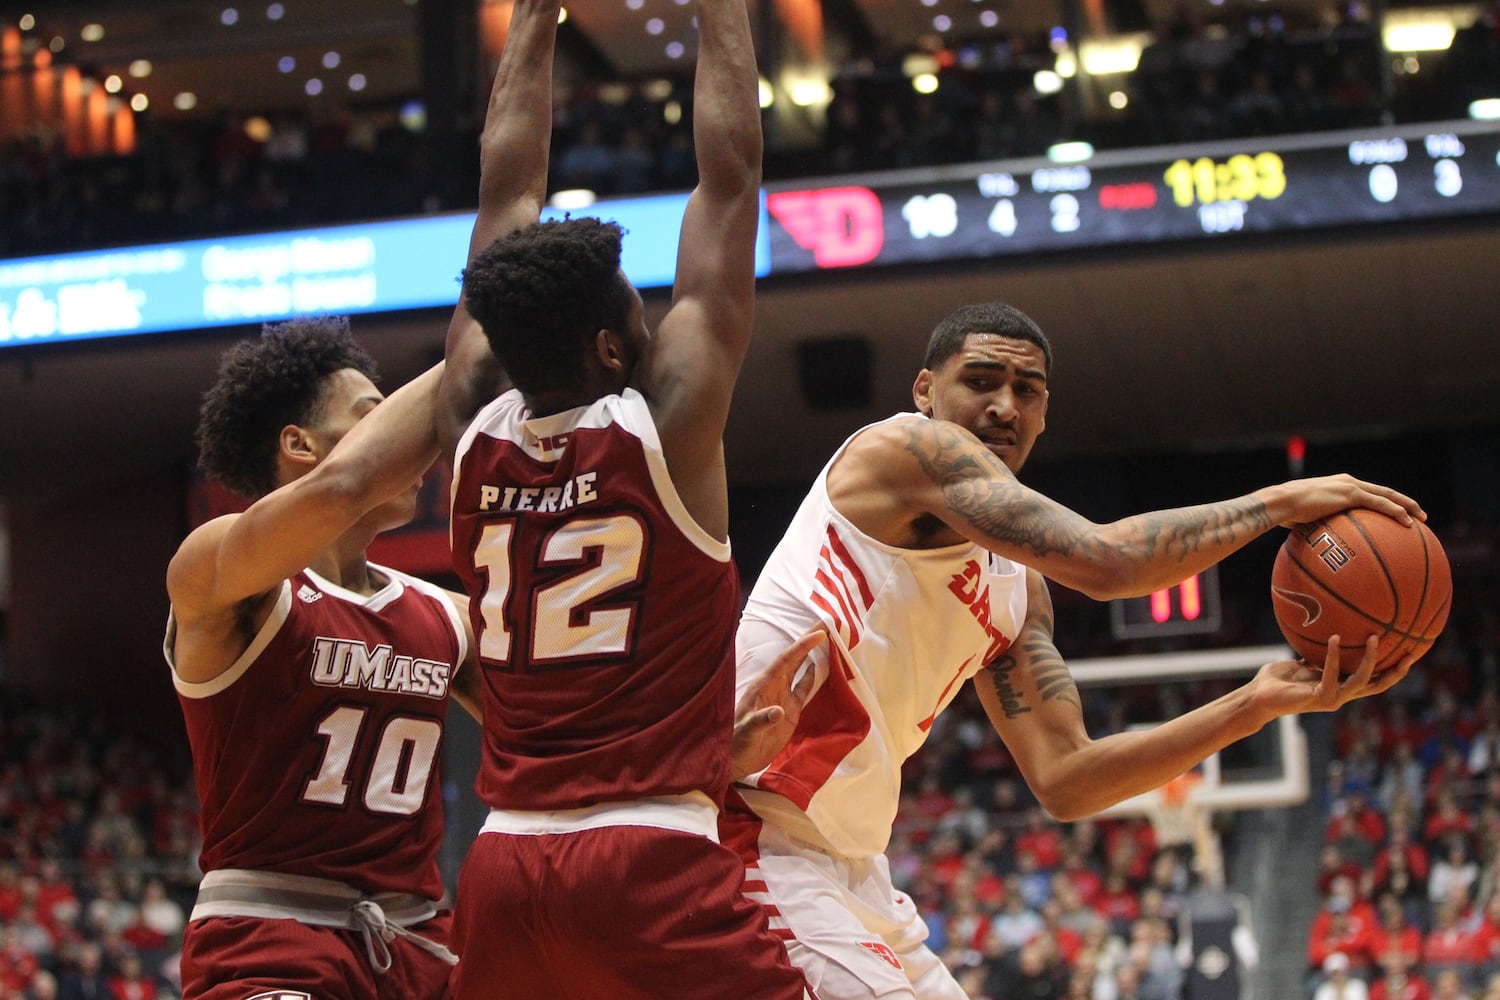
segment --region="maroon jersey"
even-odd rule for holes
[[[444,892],[436,862],[443,826],[439,765],[451,677],[467,652],[462,622],[446,598],[432,584],[377,566],[391,581],[373,596],[355,594],[305,570],[283,585],[272,614],[242,657],[218,679],[192,685],[174,677],[191,744],[201,813],[203,870],[252,869],[334,879],[364,891],[413,893],[437,901]],[[165,651],[171,664],[176,623],[169,621]]]
[[[648,797],[702,792],[720,804],[726,791],[733,707],[733,636],[739,609],[739,584],[727,546],[693,523],[670,480],[650,411],[638,392],[627,390],[576,410],[531,419],[518,391],[506,393],[478,414],[458,445],[453,483],[452,545],[457,573],[465,582],[485,683],[484,752],[475,790],[492,809],[555,810]]]

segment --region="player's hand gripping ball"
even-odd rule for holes
[[[1316,666],[1324,662],[1329,636],[1340,636],[1340,671],[1352,674],[1363,655],[1365,639],[1372,634],[1379,635],[1377,672],[1395,666],[1409,653],[1424,654],[1440,634],[1451,608],[1452,586],[1450,566],[1441,544],[1426,525],[1417,519],[1408,525],[1368,509],[1354,508],[1294,527],[1278,553],[1272,572],[1271,593],[1275,617],[1286,640],[1299,657]]]

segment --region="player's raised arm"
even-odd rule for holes
[[[970,431],[947,421],[915,419],[867,431],[850,450],[869,454],[862,467],[873,482],[901,497],[906,509],[936,519],[954,531],[996,553],[1042,571],[1046,577],[1100,600],[1141,595],[1172,585],[1215,564],[1275,526],[1309,520],[1351,507],[1368,507],[1398,519],[1424,515],[1416,501],[1392,489],[1342,475],[1286,482],[1225,501],[1153,511],[1099,525],[1021,482],[1006,464]]]
[[[733,388],[750,341],[754,303],[754,259],[760,200],[762,138],[755,55],[745,0],[701,0],[699,54],[695,77],[693,132],[700,181],[689,199],[681,230],[672,303],[645,355],[636,383],[651,404],[674,480],[690,510],[705,528],[723,538],[727,520],[723,495],[722,436]]]
[[[545,198],[551,135],[553,62],[560,0],[515,0],[509,30],[488,104],[481,140],[481,174],[478,213],[468,249],[468,260],[499,237],[538,220]],[[439,427],[445,450],[452,447],[475,412],[505,387],[505,378],[479,327],[460,300],[450,323],[444,352],[449,365],[443,381]]]

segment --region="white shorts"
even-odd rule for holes
[[[784,939],[791,962],[802,970],[820,1000],[869,1000],[873,998],[899,998],[903,1000],[968,1000],[964,992],[937,954],[924,944],[928,930],[911,898],[893,889],[886,857],[838,858],[790,838],[768,823],[760,828],[758,863],[747,866],[745,894],[766,907],[773,932]]]

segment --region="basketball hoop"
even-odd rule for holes
[[[1192,849],[1192,867],[1209,887],[1222,888],[1224,883],[1223,861],[1218,836],[1212,824],[1213,807],[1198,800],[1194,792],[1205,781],[1202,774],[1189,770],[1166,783],[1147,796],[1144,810],[1155,834],[1158,847],[1190,845]]]
[[[1149,796],[1145,806],[1146,814],[1155,834],[1158,847],[1175,846],[1194,843],[1198,833],[1198,818],[1201,810],[1192,799],[1192,792],[1204,779],[1194,771],[1188,771],[1168,781]]]

